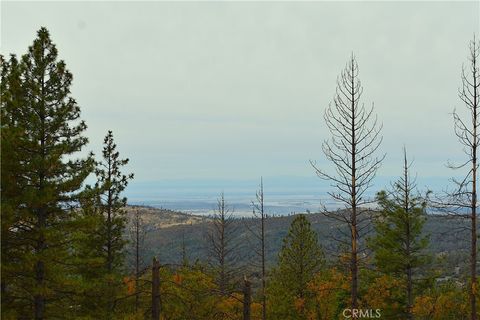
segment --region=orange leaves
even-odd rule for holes
[[[135,280],[133,277],[129,277],[127,276],[123,278],[123,283],[126,285],[127,289],[127,294],[129,294],[130,295],[135,293],[136,288],[135,284]]]
[[[451,284],[447,284],[433,290],[416,298],[413,308],[413,313],[417,319],[441,320],[442,319],[463,319],[463,317],[469,313],[469,307],[467,301],[468,301],[466,292],[460,288],[458,288]]]
[[[337,315],[338,306],[346,303],[348,298],[349,283],[347,277],[336,269],[334,268],[318,273],[315,277],[308,285],[308,292],[312,295],[313,299],[312,303],[307,304],[307,318],[316,319],[326,320],[335,319]]]
[[[299,314],[303,314],[304,313],[305,305],[305,299],[303,298],[296,298],[294,301],[295,308]]]
[[[177,273],[176,272],[173,276],[173,282],[178,285],[181,285],[183,280],[183,278],[181,274]]]
[[[402,295],[405,290],[405,283],[398,279],[393,278],[387,275],[383,275],[375,279],[369,287],[363,299],[367,305],[372,308],[386,310],[384,309],[396,310],[400,307],[399,300],[402,300]]]

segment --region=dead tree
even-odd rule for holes
[[[261,279],[262,320],[265,320],[267,316],[266,307],[267,309],[266,296],[266,246],[265,227],[267,216],[265,211],[264,200],[263,178],[261,178],[259,189],[256,193],[256,200],[252,201],[253,213],[253,222],[260,222],[255,226],[250,226],[247,221],[247,228],[253,236],[256,243],[254,246],[254,251],[257,257],[260,259]]]
[[[250,320],[251,318],[251,284],[245,275],[244,280],[243,301],[243,320]]]
[[[152,295],[151,293],[152,300],[152,304],[151,308],[152,312],[152,320],[159,320],[160,318],[161,307],[160,296],[160,275],[159,273],[160,265],[157,259],[153,257],[152,270]]]
[[[455,109],[453,113],[454,127],[454,132],[463,148],[466,158],[464,162],[458,165],[448,164],[449,168],[457,170],[466,170],[467,172],[459,179],[453,178],[452,180],[455,186],[453,190],[447,190],[441,197],[438,202],[441,210],[453,216],[462,217],[470,221],[468,228],[470,232],[471,239],[470,258],[470,273],[469,296],[471,311],[471,319],[474,320],[478,319],[476,301],[477,265],[477,236],[478,232],[477,219],[478,215],[477,208],[477,178],[478,160],[477,156],[480,139],[479,125],[480,75],[479,65],[480,45],[474,38],[470,43],[469,61],[470,65],[469,68],[463,67],[461,75],[462,85],[459,91],[459,97],[465,105],[467,113],[466,121]]]
[[[371,185],[377,170],[385,156],[376,157],[375,155],[383,139],[380,134],[382,126],[378,124],[373,106],[367,109],[360,101],[363,90],[361,83],[358,77],[359,69],[353,53],[341,75],[337,79],[337,87],[333,102],[326,110],[324,114],[324,119],[332,136],[329,140],[325,140],[322,146],[323,151],[326,157],[335,167],[335,174],[330,173],[318,167],[315,162],[310,161],[320,179],[329,180],[335,191],[328,192],[331,198],[340,205],[344,206],[345,210],[330,211],[324,204],[323,211],[326,216],[339,221],[349,229],[347,234],[349,241],[341,241],[350,247],[350,257],[349,261],[351,277],[351,308],[358,308],[358,275],[359,253],[363,251],[359,249],[359,239],[370,224],[368,212],[361,207],[373,202],[367,198],[366,192]]]
[[[233,237],[236,231],[235,220],[233,214],[233,210],[226,204],[223,192],[222,192],[217,202],[217,208],[214,213],[210,227],[207,236],[209,256],[209,264],[217,275],[216,282],[222,295],[228,295],[234,274],[237,270],[235,253],[236,245],[233,241]]]

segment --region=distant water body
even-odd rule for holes
[[[154,182],[132,182],[126,193],[130,204],[139,205],[145,205],[202,215],[209,215],[214,213],[217,200],[221,192],[224,192],[225,199],[236,216],[252,216],[252,202],[255,198],[255,193],[259,186],[259,180],[184,180],[169,180]],[[333,188],[325,181],[314,176],[312,177],[273,177],[264,178],[264,191],[266,211],[269,215],[283,215],[308,211],[315,212],[319,211],[322,203],[331,208],[339,207],[339,204],[332,201],[326,193]],[[376,184],[370,188],[369,197],[373,197],[377,191],[390,187],[391,178],[385,177],[376,179]],[[439,178],[429,178],[430,189],[440,185]],[[419,190],[428,189],[419,183]]]

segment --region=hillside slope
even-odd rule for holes
[[[207,260],[207,244],[206,237],[210,224],[210,218],[163,209],[147,207],[128,207],[129,216],[136,210],[140,210],[148,227],[148,231],[145,242],[144,261],[150,261],[154,255],[159,258],[162,263],[171,264],[179,264],[182,260],[183,247],[190,262]],[[468,247],[468,234],[461,228],[465,222],[459,219],[454,219],[450,217],[429,215],[424,230],[426,234],[430,234],[430,244],[429,251],[435,256],[444,258],[438,263],[447,270],[453,270],[456,265],[464,269],[464,256]],[[275,263],[284,238],[294,215],[286,216],[270,217],[267,221],[266,227],[267,249],[267,263],[271,266]],[[333,260],[339,249],[338,244],[333,238],[339,236],[338,223],[318,213],[311,213],[308,217],[319,237],[319,241],[325,249],[327,258]],[[235,243],[239,263],[247,264],[256,258],[253,254],[252,248],[256,245],[253,241],[252,237],[246,226],[258,223],[255,219],[247,218],[242,218],[235,221]]]

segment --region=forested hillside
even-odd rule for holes
[[[145,217],[146,231],[145,244],[145,261],[150,261],[156,255],[163,263],[172,264],[182,263],[184,249],[190,262],[200,261],[206,262],[209,243],[206,236],[212,218],[150,207],[136,207],[127,208],[130,216],[137,210]],[[437,263],[442,266],[442,273],[439,277],[455,274],[455,267],[459,267],[464,274],[467,272],[468,250],[469,246],[465,220],[456,217],[430,214],[427,218],[423,231],[423,235],[429,235],[431,241],[427,251],[438,258]],[[282,242],[295,215],[269,217],[266,224],[267,234],[267,262],[270,268],[277,263],[278,254],[282,246]],[[333,251],[338,250],[338,244],[333,238],[338,233],[337,224],[320,213],[308,213],[307,217],[318,237],[318,241],[325,248]],[[248,225],[258,223],[255,218],[239,218],[233,223],[237,226],[234,241],[239,244],[236,252],[241,262],[248,266],[249,260],[254,259],[249,244],[252,240],[248,232]],[[326,259],[333,262],[333,256],[326,255]],[[457,232],[451,232],[452,228]]]
[[[370,190],[386,154],[382,153],[382,126],[373,108],[363,105],[359,68],[355,55],[351,54],[339,76],[333,101],[325,110],[323,121],[330,134],[321,147],[329,166],[310,161],[312,175],[329,182],[328,197],[343,209],[321,205],[319,212],[271,217],[265,204],[263,177],[259,179],[258,190],[252,190],[252,218],[236,218],[228,198],[220,191],[213,216],[205,217],[149,207],[127,206],[126,189],[135,176],[128,168],[130,159],[123,154],[122,144],[108,127],[96,139],[103,143],[100,154],[91,153],[81,110],[71,91],[73,78],[46,28],[42,27],[23,56],[1,57],[1,319],[96,319],[209,320],[213,319],[324,320],[352,318],[414,319],[477,319],[479,314],[477,169],[477,147],[480,140],[479,104],[480,100],[480,42],[470,41],[468,67],[463,69],[460,96],[471,118],[464,119],[454,111],[455,134],[466,152],[467,160],[452,168],[465,170],[466,174],[443,193],[418,193],[408,150],[403,147],[403,159],[398,165],[398,177],[387,190]]]

